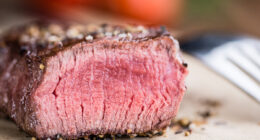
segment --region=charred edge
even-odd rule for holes
[[[51,137],[37,138],[40,140],[48,139],[53,140],[60,140],[71,139],[88,140],[115,140],[117,138],[126,138],[143,137],[147,137],[151,138],[152,137],[161,136],[165,134],[165,129],[167,128],[165,128],[158,130],[154,130],[145,132],[129,134],[106,134],[88,135],[82,135],[68,136],[70,137],[59,135],[61,134],[54,135],[56,136]],[[36,140],[36,138],[34,137],[32,137],[32,140],[34,139]]]
[[[74,39],[76,38],[66,37],[60,41],[53,43],[48,42],[48,40],[39,41],[39,40],[35,42],[22,42],[18,39],[20,39],[22,35],[28,35],[28,32],[33,32],[29,30],[30,26],[35,25],[37,28],[38,26],[37,31],[40,29],[44,29],[43,31],[51,32],[51,29],[48,29],[48,26],[52,24],[56,24],[60,27],[62,28],[63,32],[67,32],[67,30],[71,27],[73,27],[73,24],[69,24],[57,22],[48,22],[34,21],[27,25],[16,27],[18,28],[8,31],[12,33],[6,34],[4,34],[4,35],[0,41],[3,40],[7,40],[2,42],[5,46],[9,46],[13,48],[13,50],[18,50],[19,55],[23,55],[27,53],[31,53],[33,52],[37,54],[38,53],[48,48],[48,46],[52,46],[53,50],[49,52],[54,52],[60,50],[59,48],[63,48],[67,46],[70,46],[77,43],[85,41],[84,36],[82,40],[82,38]],[[113,29],[109,32],[113,32],[119,29],[120,33],[139,33],[137,32],[126,28],[128,27],[128,26],[132,28],[136,28],[139,26],[127,25],[123,25],[103,24],[99,24],[97,25],[96,25],[98,29],[103,31],[101,33],[97,33],[97,31],[93,32],[89,31],[90,32],[84,32],[80,31],[80,34],[87,35],[94,35],[94,39],[102,39],[105,37],[98,37],[98,34],[103,34],[105,33],[107,29],[105,28],[110,27]],[[164,36],[168,36],[171,34],[167,31],[165,26],[159,26],[161,27],[156,26],[158,27],[145,27],[144,31],[148,31],[148,33],[145,37],[141,38],[132,39],[129,41],[140,41],[148,39],[153,39],[157,37]],[[19,52],[19,49],[17,49],[17,46],[21,46]],[[117,37],[119,35],[117,34],[113,36]],[[40,39],[37,36],[36,39]],[[61,36],[55,35],[56,36],[60,37]],[[24,28],[28,28],[28,29],[24,29]]]
[[[188,64],[184,62],[183,61],[182,65],[187,68],[188,66]]]

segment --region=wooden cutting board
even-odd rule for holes
[[[202,119],[198,112],[211,111],[214,115],[208,118],[206,124],[192,127],[192,133],[188,136],[184,136],[184,133],[176,134],[172,129],[168,129],[165,135],[149,139],[151,140],[232,140],[260,140],[260,105],[255,102],[238,89],[234,87],[228,82],[211,71],[198,61],[190,56],[184,55],[186,61],[188,61],[190,73],[187,80],[187,84],[188,90],[184,98],[178,113],[177,118],[187,118],[193,121]],[[0,140],[28,140],[32,138],[25,135],[26,134],[18,129],[14,123],[8,120],[0,119]],[[133,138],[136,139],[148,139],[149,138]]]

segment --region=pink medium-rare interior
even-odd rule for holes
[[[78,44],[67,50],[63,51],[52,57],[48,61],[42,83],[40,84],[35,93],[34,99],[37,104],[36,106],[37,110],[36,115],[39,125],[35,128],[41,132],[38,136],[46,134],[53,135],[57,134],[66,135],[113,133],[124,133],[128,130],[135,132],[144,132],[167,125],[171,119],[175,116],[184,91],[184,69],[180,62],[175,59],[173,55],[176,50],[171,54],[164,44],[167,42],[173,45],[173,41],[167,38],[163,40],[149,41],[141,43],[125,43],[113,41],[101,41],[90,44]]]

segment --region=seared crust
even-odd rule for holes
[[[126,41],[143,41],[155,38],[164,35],[169,35],[164,26],[156,27],[148,27],[132,25],[120,25],[98,24],[100,25],[92,24],[84,24],[86,25],[78,24],[63,24],[56,22],[33,22],[33,23],[26,25],[7,31],[0,40],[0,48],[7,47],[11,47],[13,52],[20,55],[20,56],[27,55],[40,57],[44,57],[56,54],[59,51],[80,42],[91,42],[103,39],[119,40]]]
[[[16,96],[18,96],[17,101],[9,101],[6,103],[0,99],[0,109],[5,110],[6,112],[22,129],[35,136],[37,135],[34,130],[38,122],[33,111],[35,106],[30,101],[31,95],[41,82],[43,76],[45,71],[46,62],[49,57],[53,56],[59,52],[68,49],[78,43],[90,43],[97,42],[101,40],[113,40],[127,42],[140,42],[155,38],[159,39],[164,36],[169,36],[169,34],[164,27],[147,27],[131,25],[109,25],[105,24],[97,25],[90,24],[84,25],[71,24],[67,25],[56,23],[43,23],[35,22],[9,31],[5,34],[4,34],[0,40],[0,87],[6,87],[5,94],[0,93],[0,98],[4,99],[5,95],[12,96],[6,93],[13,93],[12,87],[8,87],[12,81],[5,83],[2,77],[6,75],[5,68],[7,66],[15,60],[17,61],[15,67],[10,69],[12,71],[6,72],[11,74],[20,73],[20,77],[16,80],[25,80],[18,87],[28,87],[19,91]],[[96,134],[92,132],[87,132],[74,136],[63,136],[69,138],[75,138],[87,135]],[[13,102],[18,103],[18,100],[24,101],[16,105],[16,110],[11,110]],[[160,131],[170,124],[164,124],[164,126],[152,131]],[[2,58],[5,61],[1,61]],[[136,131],[134,134],[138,134]],[[7,98],[12,99],[12,97]]]

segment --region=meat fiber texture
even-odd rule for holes
[[[53,138],[58,135],[67,138],[75,138],[88,135],[113,134],[137,134],[161,130],[168,126],[176,114],[185,91],[185,85],[184,80],[187,74],[186,64],[182,61],[179,49],[178,42],[166,31],[164,27],[148,27],[132,25],[110,25],[104,24],[100,25],[90,24],[85,25],[73,24],[64,25],[57,23],[30,23],[30,24],[10,30],[3,34],[0,40],[0,107],[1,111],[6,113],[21,129],[30,134],[39,138]]]

